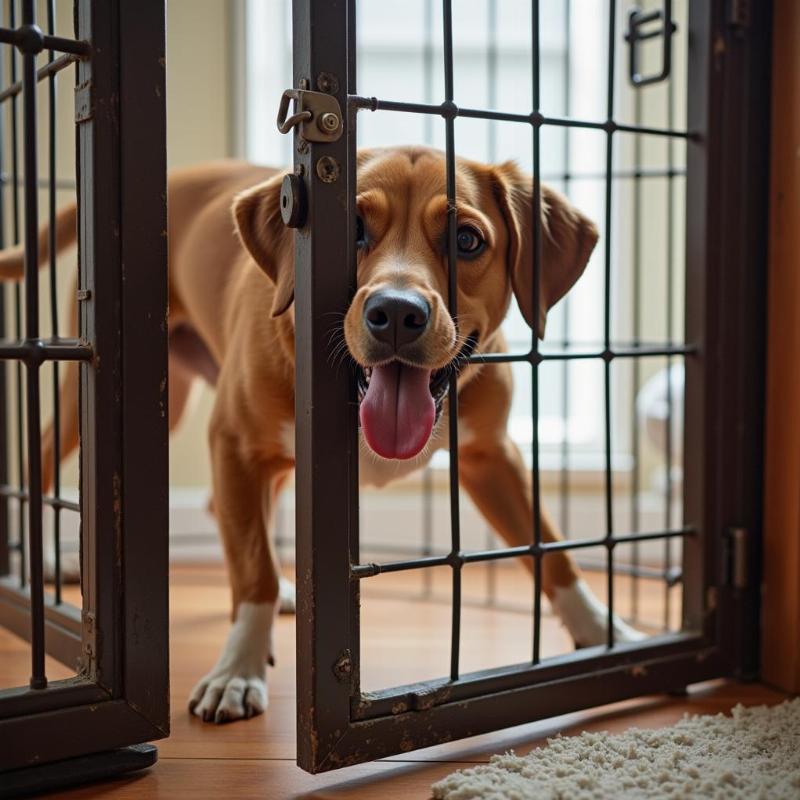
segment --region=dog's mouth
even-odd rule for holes
[[[362,432],[370,448],[381,457],[389,459],[412,459],[424,449],[441,414],[451,375],[456,374],[466,365],[478,342],[477,332],[472,332],[455,357],[444,367],[434,370],[405,363],[395,359],[372,367],[358,367],[358,393],[360,406],[359,413]]]

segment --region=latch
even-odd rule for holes
[[[343,119],[340,106],[336,98],[330,94],[303,89],[286,89],[282,96],[277,117],[277,126],[279,131],[285,135],[299,125],[299,137],[311,142],[336,142],[343,134]],[[289,108],[291,101],[295,101],[294,112],[289,116]]]
[[[642,86],[656,83],[664,80],[669,77],[671,71],[672,53],[672,36],[678,28],[672,20],[672,0],[663,0],[662,9],[646,12],[638,8],[630,9],[628,16],[628,29],[624,37],[629,46],[629,79],[634,86]],[[662,67],[660,72],[645,76],[641,74],[639,64],[639,42],[662,36],[663,42]],[[652,27],[647,30],[643,30],[647,26],[657,22],[661,23],[660,27]]]

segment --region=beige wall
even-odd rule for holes
[[[231,40],[232,14],[236,0],[168,0],[167,40],[168,158],[170,167],[187,165],[233,154],[233,134],[231,122],[233,116]],[[212,391],[198,384],[189,410],[179,429],[171,438],[170,485],[180,487],[209,485],[206,425],[213,400]]]
[[[232,155],[232,69],[229,44],[233,14],[241,0],[168,0],[167,39],[168,89],[168,159],[171,168]],[[192,408],[171,443],[170,481],[173,486],[207,487],[209,478],[205,423],[214,397],[208,389],[198,386]],[[74,69],[70,68],[62,72],[57,82],[57,176],[66,183],[75,180]],[[74,286],[76,261],[74,250],[58,258],[60,334],[71,335],[69,320],[75,305]],[[48,175],[47,83],[39,86],[40,127],[38,144],[40,176]],[[56,34],[73,36],[72,0],[57,0]],[[42,375],[42,418],[45,423],[51,418],[52,372],[47,368]],[[47,273],[43,270],[41,295],[42,335],[50,335]],[[65,464],[62,479],[64,487],[77,486],[77,457]],[[56,194],[59,207],[74,201],[74,189],[63,189]],[[40,218],[46,219],[48,194],[43,190],[39,196]],[[11,191],[6,196],[6,231],[11,231]],[[10,114],[6,113],[3,121],[6,132],[4,141],[10,144]],[[40,24],[45,25],[46,5],[40,0],[38,12]],[[13,320],[13,294],[12,290],[8,296],[7,312]],[[4,155],[3,170],[10,170],[10,146]],[[13,405],[15,392],[12,385],[8,399]]]

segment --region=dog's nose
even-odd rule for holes
[[[413,291],[385,290],[373,293],[366,301],[364,309],[364,317],[366,326],[375,339],[390,345],[396,349],[419,338],[427,328],[430,317],[430,307],[426,300],[419,294]]]

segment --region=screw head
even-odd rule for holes
[[[341,171],[340,163],[335,158],[328,156],[324,156],[317,161],[316,170],[317,175],[322,182],[327,183],[335,183],[339,176]]]
[[[318,124],[319,128],[324,132],[329,133],[333,133],[338,130],[340,123],[338,115],[332,112],[326,112],[319,117]]]

